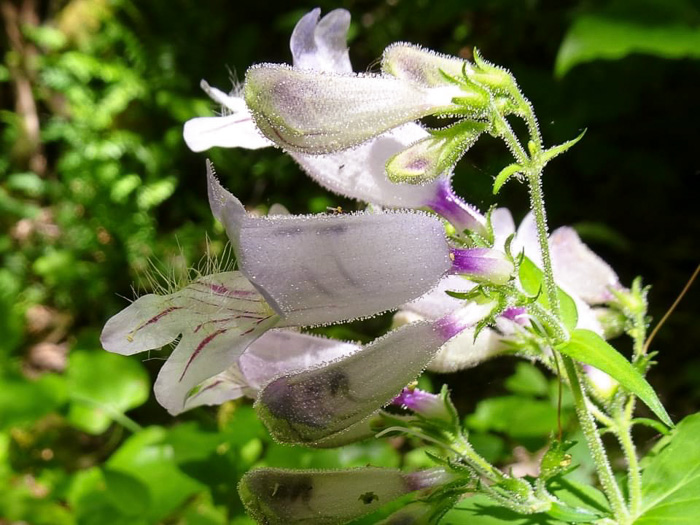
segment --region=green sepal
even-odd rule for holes
[[[571,455],[566,452],[576,443],[568,440],[563,441],[553,440],[548,449],[544,454],[540,463],[540,475],[542,479],[546,480],[561,474],[565,471],[569,470],[571,466]]]
[[[486,87],[494,93],[503,94],[509,94],[515,83],[515,82],[510,72],[504,68],[494,65],[483,59],[482,55],[477,48],[474,48],[473,56],[475,65],[475,70],[470,76],[474,81]]]
[[[557,502],[553,502],[547,514],[553,518],[560,520],[567,523],[584,523],[596,521],[601,519],[600,515],[595,514],[583,509],[574,509]]]
[[[493,193],[494,195],[498,194],[503,185],[514,175],[519,172],[523,172],[523,166],[516,163],[514,163],[509,165],[502,169],[496,177],[493,184]]]
[[[541,158],[543,165],[547,163],[556,157],[565,152],[573,146],[580,141],[587,131],[584,129],[577,137],[561,144],[548,149],[543,152]]]
[[[556,347],[558,351],[579,362],[593,366],[606,373],[616,380],[629,391],[638,397],[668,426],[673,427],[673,423],[659,399],[656,393],[646,380],[632,364],[614,348],[593,331],[581,329],[572,331],[570,341]]]

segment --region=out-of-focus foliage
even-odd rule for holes
[[[670,0],[663,2],[640,0],[634,1],[624,0],[610,3],[599,9],[584,9],[575,16],[573,23],[565,36],[557,55],[555,69],[557,75],[562,76],[578,64],[599,60],[618,60],[634,53],[659,56],[665,58],[700,58],[700,16],[692,3],[685,0]]]
[[[183,122],[216,110],[197,87],[202,77],[225,89],[255,61],[289,62],[288,37],[298,18],[315,5],[281,2],[266,5],[194,0],[9,0],[1,2],[4,32],[0,70],[0,382],[0,521],[52,524],[248,523],[235,490],[241,475],[253,465],[310,468],[361,466],[425,467],[427,447],[414,443],[376,441],[318,453],[273,444],[247,404],[199,409],[174,421],[154,402],[150,387],[166,349],[143,360],[112,356],[100,350],[98,335],[105,320],[124,306],[135,289],[148,291],[159,268],[176,268],[167,280],[176,280],[209,249],[215,256],[223,251],[223,232],[214,225],[205,197],[204,156],[188,152],[180,135]],[[537,108],[546,142],[559,143],[588,128],[584,140],[552,164],[545,182],[552,225],[580,223],[580,231],[629,282],[639,273],[652,285],[651,312],[658,319],[697,263],[700,222],[693,185],[699,172],[694,145],[700,142],[698,8],[691,2],[656,0],[609,4],[590,0],[514,2],[475,0],[349,0],[341,4],[353,14],[351,57],[357,70],[368,69],[387,43],[404,39],[469,59],[475,44],[489,60],[510,67]],[[551,432],[555,432],[557,388],[536,368],[503,360],[483,364],[479,370],[433,380],[449,381],[475,447],[491,461],[527,469]],[[316,187],[280,151],[209,151],[228,187],[250,205],[265,208],[278,201],[294,212],[324,212],[328,206],[357,207]],[[700,336],[690,297],[655,341],[660,363],[651,378],[676,417],[696,409],[700,398]],[[459,192],[484,210],[492,205],[492,179],[506,163],[507,153],[485,140],[458,166],[455,183]],[[388,328],[387,317],[330,329],[340,337],[366,340]],[[506,204],[524,213],[522,189],[511,183],[501,192]],[[573,448],[581,480],[591,475],[585,455]],[[469,515],[466,504],[446,517],[452,524]],[[565,397],[563,425],[568,432],[572,405]],[[341,5],[325,0],[319,3],[324,12]],[[519,457],[507,455],[518,444]]]

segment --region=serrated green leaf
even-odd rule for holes
[[[600,515],[605,515],[610,513],[609,505],[607,499],[604,494],[597,489],[590,485],[582,483],[563,477],[556,477],[548,482],[547,487],[554,496],[570,507],[586,509],[592,513]]]
[[[526,293],[533,296],[539,293],[544,288],[543,273],[529,258],[524,257],[519,267],[519,276],[521,284]],[[559,300],[561,320],[568,329],[575,329],[578,319],[578,315],[575,303],[571,297],[559,287],[557,290]],[[546,308],[549,308],[549,301],[546,293],[540,293],[537,301]]]
[[[572,332],[570,340],[556,348],[562,353],[578,361],[595,367],[605,372],[616,380],[624,387],[637,396],[667,425],[674,426],[661,402],[653,389],[640,373],[631,365],[629,361],[597,334],[589,330],[579,329]]]
[[[493,184],[493,193],[494,195],[498,194],[503,185],[509,180],[511,176],[523,170],[522,166],[516,163],[514,163],[509,165],[502,169],[496,177]]]
[[[599,520],[600,516],[582,509],[575,509],[553,502],[551,508],[547,514],[557,519],[570,523],[587,523]]]
[[[700,515],[700,447],[697,442],[700,431],[700,414],[696,413],[684,419],[673,431],[671,441],[648,464],[642,475],[642,512],[634,524],[645,525],[686,524],[695,523]]]

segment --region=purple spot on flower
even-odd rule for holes
[[[423,172],[428,166],[430,164],[428,160],[424,158],[417,158],[407,164],[406,167],[407,170],[418,172]]]
[[[391,404],[409,409],[416,412],[420,412],[421,407],[427,403],[433,403],[436,399],[439,400],[439,396],[414,388],[407,387],[403,389],[401,393],[393,400]]]

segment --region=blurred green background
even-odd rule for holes
[[[549,166],[544,180],[551,227],[570,223],[617,270],[626,285],[638,274],[652,287],[650,313],[657,321],[675,298],[700,260],[699,174],[700,122],[700,7],[691,0],[641,0],[617,2],[534,0],[363,0],[339,2],[232,2],[224,0],[0,0],[3,25],[0,89],[0,523],[58,524],[247,523],[235,492],[237,480],[252,465],[337,467],[368,464],[415,467],[425,464],[423,451],[401,442],[377,442],[317,453],[273,445],[246,403],[193,411],[175,420],[155,403],[150,388],[164,356],[125,358],[101,351],[98,339],[102,324],[138,293],[147,292],[153,268],[178,275],[199,261],[208,248],[220,253],[226,239],[207,208],[203,155],[188,151],[181,136],[183,122],[218,110],[198,88],[200,78],[227,91],[254,62],[290,62],[288,40],[295,22],[312,7],[349,9],[354,17],[349,40],[355,70],[376,70],[376,59],[387,44],[401,39],[468,59],[476,45],[487,59],[511,69],[537,110],[546,144],[560,143],[588,130],[580,144]],[[508,452],[515,444],[526,457],[541,446],[552,427],[553,388],[535,367],[501,359],[451,377],[432,377],[435,386],[447,380],[482,453],[501,464],[523,459]],[[327,206],[359,207],[316,186],[280,150],[218,150],[208,151],[224,184],[249,206],[265,208],[278,201],[296,213],[325,211]],[[696,285],[652,345],[660,354],[650,377],[676,421],[700,406],[700,324],[694,319],[700,298]],[[493,176],[510,161],[501,143],[483,138],[456,168],[456,190],[484,211],[495,202],[489,191]],[[367,341],[388,328],[388,316],[330,330],[341,337]],[[502,192],[502,201],[520,219],[528,209],[525,189],[512,181]],[[512,407],[531,407],[530,416],[517,424],[503,424]]]

